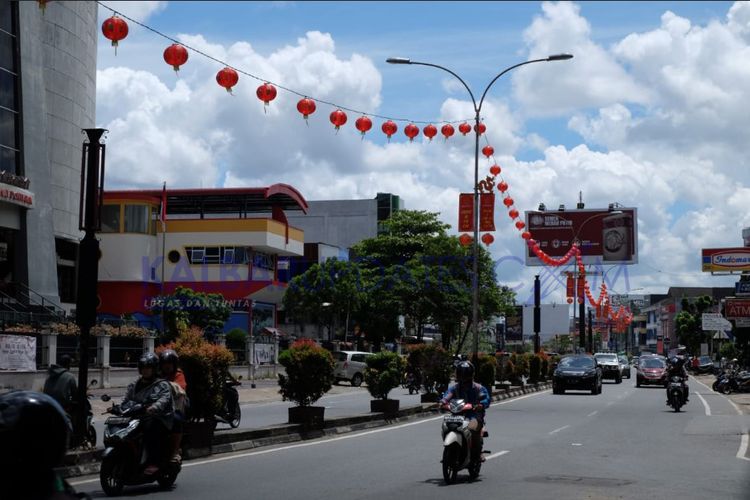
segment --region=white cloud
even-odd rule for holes
[[[140,22],[146,22],[150,16],[166,9],[168,2],[164,1],[103,1],[98,10],[98,15],[100,23],[113,14],[110,8]]]

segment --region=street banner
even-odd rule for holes
[[[468,232],[474,230],[474,201],[472,193],[461,193],[459,196],[459,223],[458,232]]]
[[[732,326],[730,322],[726,319],[719,313],[702,313],[702,330],[707,331],[723,331],[732,330]]]
[[[254,344],[254,364],[262,364],[273,363],[275,359],[274,356],[275,344]]]
[[[495,197],[494,193],[480,193],[480,226],[479,231],[495,231],[494,216]]]
[[[702,249],[702,272],[737,272],[750,271],[750,247],[735,247],[733,248]]]
[[[523,306],[515,306],[513,315],[506,316],[505,329],[505,341],[523,341]]]
[[[31,336],[19,335],[0,335],[0,370],[9,370],[32,371],[36,371],[36,338]]]

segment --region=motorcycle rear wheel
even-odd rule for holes
[[[481,468],[482,463],[481,460],[476,460],[478,461],[472,462],[469,466],[469,473],[470,479],[474,480],[475,479],[479,476]]]
[[[125,465],[123,460],[117,453],[103,459],[100,469],[100,485],[107,496],[118,496],[122,493],[124,485],[123,478]]]
[[[458,466],[459,454],[458,444],[454,444],[447,447],[445,447],[443,452],[442,467],[443,477],[446,484],[451,484],[456,481],[459,465]]]
[[[228,423],[232,428],[236,428],[239,426],[241,419],[241,408],[238,401],[234,406],[233,410],[229,416]]]
[[[161,476],[157,480],[158,485],[165,489],[171,488],[171,486],[175,483],[178,473],[179,472],[171,472]]]

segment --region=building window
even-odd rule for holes
[[[207,246],[205,247],[185,247],[186,253],[191,264],[248,264],[248,259],[247,251],[245,247],[224,246]]]
[[[221,247],[205,247],[204,263],[211,264],[216,264],[220,263]]]
[[[19,175],[23,175],[22,163],[20,155],[21,147],[21,138],[19,86],[18,25],[18,2],[1,1],[0,6],[0,170]]]
[[[119,204],[109,205],[106,204],[102,206],[101,219],[101,233],[120,233],[120,217],[121,207]]]
[[[134,233],[149,234],[149,219],[150,207],[146,205],[125,205],[124,218],[124,232],[129,233]]]

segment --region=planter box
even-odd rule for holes
[[[420,397],[420,402],[423,403],[433,403],[437,402],[441,400],[440,394],[436,393],[425,393],[427,394],[422,394]]]
[[[212,445],[216,421],[189,422],[189,421],[184,423],[184,435],[182,443],[183,452],[183,456],[187,458],[193,458],[207,456],[212,453]]]
[[[324,413],[325,407],[321,406],[297,406],[288,408],[288,422],[292,424],[301,424],[309,428],[315,428],[319,429],[323,428],[324,422]]]
[[[377,399],[370,402],[371,412],[376,413],[394,414],[398,413],[400,400],[394,399]]]

